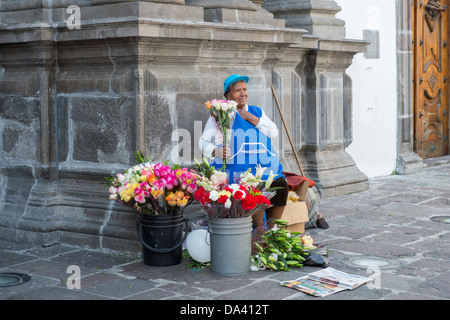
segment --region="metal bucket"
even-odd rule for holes
[[[213,218],[209,220],[209,225],[211,248],[211,269],[214,274],[225,276],[232,276],[241,275],[249,272],[251,263],[252,216],[241,218]]]
[[[144,264],[151,266],[168,266],[180,264],[182,260],[182,244],[186,239],[188,232],[188,220],[184,219],[182,214],[176,215],[160,215],[156,216],[142,215],[137,224],[137,232],[138,238],[142,245],[143,256]]]

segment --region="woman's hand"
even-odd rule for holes
[[[243,119],[249,122],[253,125],[255,126],[259,123],[260,119],[246,110],[242,108],[238,108],[237,111],[242,118]]]
[[[227,147],[216,147],[214,150],[214,155],[215,157],[224,159],[225,158],[229,158],[231,155],[231,150]]]

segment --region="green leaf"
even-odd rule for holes
[[[146,159],[144,159],[144,157],[141,151],[139,150],[135,153],[135,157],[138,162],[141,163],[149,162],[150,161],[148,155]]]

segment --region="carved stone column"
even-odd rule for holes
[[[306,29],[312,35],[337,38],[345,38],[345,22],[335,17],[335,14],[341,10],[341,9],[334,0],[267,0],[262,7],[267,10],[273,13],[275,18],[286,20],[286,27]]]
[[[412,70],[412,44],[411,5],[409,0],[401,0],[397,2],[397,84],[398,96],[397,119],[398,128],[397,139],[397,155],[396,172],[400,174],[407,174],[421,171],[423,167],[423,160],[413,150],[414,141],[413,130],[413,121],[414,117],[413,102]]]
[[[345,71],[351,64],[354,55],[365,50],[366,42],[345,39],[344,21],[337,19],[334,15],[341,10],[334,0],[268,0],[262,5],[265,9],[273,13],[276,18],[284,18],[287,27],[307,29],[310,33],[304,36],[304,47],[309,47],[304,59],[299,62],[298,70],[303,77],[301,110],[302,116],[302,143],[299,153],[305,165],[304,170],[308,178],[316,181],[318,189],[322,197],[332,196],[369,189],[368,179],[356,166],[355,162],[345,149],[351,141],[352,116],[351,81]]]
[[[303,88],[302,125],[303,143],[300,155],[304,160],[305,165],[304,170],[307,177],[315,181],[322,197],[326,197],[366,190],[369,188],[368,178],[359,170],[351,156],[345,151],[345,147],[348,143],[347,131],[348,123],[352,118],[348,119],[352,107],[346,104],[351,100],[348,89],[348,77],[344,71],[351,65],[354,54],[360,52],[365,46],[364,42],[328,40],[321,39],[320,44],[320,49],[309,52],[301,66],[305,79]]]

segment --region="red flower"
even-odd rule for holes
[[[242,201],[242,209],[245,210],[249,210],[254,209],[257,204],[257,203],[254,198],[254,197],[249,194],[247,194],[245,198]]]
[[[257,203],[260,204],[265,204],[270,206],[270,202],[264,195],[260,194],[261,195],[256,195],[255,198]]]
[[[249,194],[244,193],[246,192],[242,190],[237,190],[234,194],[234,198],[238,200],[242,200],[241,201]]]
[[[202,204],[208,203],[210,202],[209,193],[202,187],[196,191],[193,196],[194,196],[194,199]]]
[[[225,203],[228,198],[226,195],[221,195],[218,199],[217,201],[222,204],[226,204]]]

